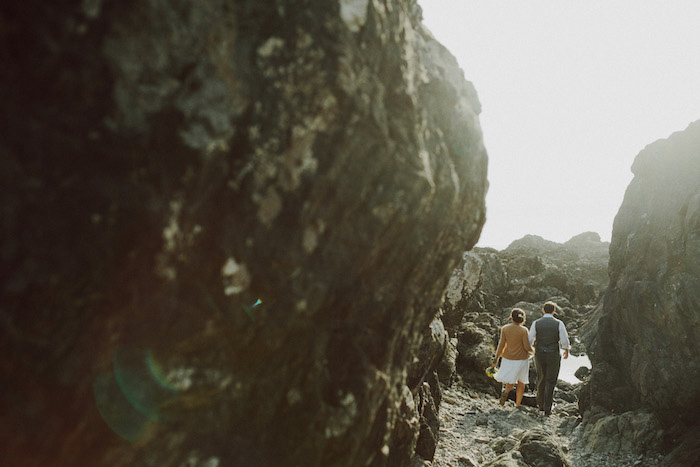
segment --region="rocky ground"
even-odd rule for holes
[[[498,466],[505,467],[551,466],[568,465],[575,467],[624,466],[658,466],[662,456],[627,453],[608,454],[591,452],[577,440],[581,431],[581,417],[576,403],[557,398],[551,417],[545,417],[534,407],[525,406],[515,409],[513,401],[509,400],[503,408],[495,397],[474,391],[457,383],[444,390],[439,411],[440,426],[440,438],[432,465],[442,467]]]

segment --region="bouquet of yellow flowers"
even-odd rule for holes
[[[485,369],[485,370],[486,375],[493,379],[496,372],[496,370],[494,367],[490,366]]]

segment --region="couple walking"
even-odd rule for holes
[[[511,315],[512,323],[503,326],[495,359],[492,365],[494,368],[499,357],[502,359],[499,371],[493,376],[496,380],[505,384],[505,389],[500,399],[500,404],[504,405],[510,391],[516,385],[516,407],[520,406],[524,393],[525,385],[529,383],[529,357],[534,353],[537,375],[537,403],[539,410],[548,416],[551,412],[554,388],[558,378],[561,359],[559,348],[564,349],[564,359],[568,358],[568,351],[570,344],[567,332],[563,322],[553,317],[557,305],[549,300],[543,307],[543,316],[532,324],[529,333],[525,325],[525,312],[518,308],[513,309]]]

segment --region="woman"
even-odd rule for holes
[[[511,313],[511,318],[513,322],[502,327],[499,344],[492,367],[495,367],[498,357],[502,358],[500,367],[494,376],[496,380],[505,384],[505,390],[500,398],[500,405],[504,405],[513,386],[517,384],[516,393],[516,408],[520,406],[523,397],[525,385],[529,383],[529,363],[528,359],[534,352],[529,343],[528,332],[524,325],[526,317],[522,309],[514,308]]]

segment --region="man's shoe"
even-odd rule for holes
[[[551,415],[551,411],[544,411],[544,416],[549,416]]]

